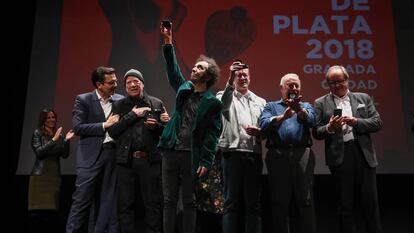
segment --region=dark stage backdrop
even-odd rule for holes
[[[144,74],[146,91],[162,99],[170,111],[173,105],[174,94],[167,83],[160,52],[159,20],[167,18],[172,20],[178,58],[184,74],[188,74],[196,58],[202,53],[215,58],[222,69],[222,77],[215,90],[224,89],[228,73],[228,67],[234,58],[241,58],[251,66],[252,83],[251,89],[268,101],[280,99],[279,78],[290,71],[300,75],[303,85],[304,100],[311,102],[328,91],[323,77],[328,65],[343,64],[351,75],[350,88],[354,91],[366,92],[373,97],[384,122],[384,128],[373,136],[380,163],[378,173],[414,173],[414,139],[410,130],[411,118],[414,111],[414,99],[411,94],[414,74],[412,67],[414,28],[413,1],[328,0],[312,1],[300,0],[280,1],[270,0],[258,1],[248,0],[204,1],[182,0],[161,1],[137,0],[45,0],[37,2],[31,55],[20,147],[20,153],[17,174],[28,174],[34,162],[34,155],[30,147],[31,135],[36,124],[38,113],[42,108],[53,107],[59,115],[58,123],[67,131],[71,126],[71,114],[76,94],[94,90],[89,75],[95,67],[102,65],[113,66],[118,70],[119,92],[124,93],[122,76],[130,68],[137,68]],[[315,141],[314,149],[317,155],[316,173],[328,173],[324,162],[323,143]],[[63,173],[74,174],[77,140],[73,140],[70,159],[62,161]]]

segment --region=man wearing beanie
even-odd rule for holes
[[[127,79],[128,76],[133,76],[139,79],[142,83],[143,84],[144,84],[144,80],[143,76],[140,71],[139,71],[135,69],[131,69],[127,71],[124,76],[124,86],[125,86]]]
[[[141,216],[145,216],[145,228],[147,233],[157,233],[161,232],[161,186],[160,179],[161,165],[160,161],[161,159],[156,146],[165,124],[170,119],[161,100],[155,97],[148,95],[144,90],[144,79],[142,74],[138,70],[130,69],[124,76],[124,85],[127,93],[127,97],[115,103],[113,107],[113,114],[119,115],[119,121],[112,126],[109,131],[109,135],[116,140],[116,157],[118,180],[118,195],[119,217],[120,228],[122,233],[133,233],[143,231],[137,229],[136,216]],[[141,198],[145,209],[145,210],[140,209]],[[144,215],[141,212],[145,211]]]

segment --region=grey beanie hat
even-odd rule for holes
[[[140,71],[139,71],[135,69],[131,69],[127,71],[124,76],[124,86],[126,83],[126,78],[129,76],[134,76],[138,78],[142,83],[144,83],[144,79],[143,76]]]

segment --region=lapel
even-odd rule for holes
[[[186,81],[186,82],[182,84],[179,88],[177,92],[178,94],[180,91],[187,90],[191,90],[195,87],[194,86],[191,81]]]
[[[349,92],[350,103],[352,111],[352,114],[355,118],[357,115],[357,110],[358,102],[356,96],[356,95],[351,92]]]
[[[206,91],[203,95],[203,96],[200,103],[199,108],[197,112],[196,117],[195,124],[193,124],[193,131],[199,126],[201,121],[205,118],[206,114],[209,109],[210,100],[212,96],[211,92],[210,91]]]
[[[182,84],[179,88],[177,92],[177,97],[176,95],[177,100],[176,101],[176,105],[175,109],[179,111],[180,113],[182,110],[182,106],[183,108],[184,101],[183,97],[187,95],[185,94],[188,94],[188,92],[192,91],[193,87],[193,85],[190,81],[186,81],[186,82]]]
[[[91,93],[92,95],[92,104],[94,107],[96,111],[96,112],[100,118],[104,120],[102,121],[105,121],[105,115],[97,95],[96,92],[96,90],[95,90]]]
[[[334,97],[332,93],[329,93],[329,95],[327,99],[327,102],[329,106],[328,105],[328,110],[329,108],[333,109],[336,109],[336,105],[334,101]]]

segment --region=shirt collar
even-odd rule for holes
[[[276,104],[279,104],[283,106],[287,106],[287,105],[282,97],[280,100],[276,101]]]
[[[193,92],[193,94],[199,96],[199,97],[203,97],[205,95],[206,91],[202,91],[204,92]]]
[[[104,100],[99,93],[98,90],[95,90],[95,92],[99,101],[105,103],[109,102],[113,102],[112,95],[105,101]]]
[[[348,90],[346,94],[344,96],[340,97],[336,95],[331,92],[332,95],[334,99],[341,100],[348,100],[349,99],[349,95],[350,91]]]
[[[245,97],[247,99],[251,99],[252,94],[251,93],[249,90],[245,95],[244,95],[239,92],[236,90],[234,90],[234,94],[237,98],[241,99],[239,98]]]
[[[141,97],[133,97],[128,95],[127,98],[129,101],[133,103],[144,102],[148,104],[149,102],[147,93],[144,90],[143,93]]]

